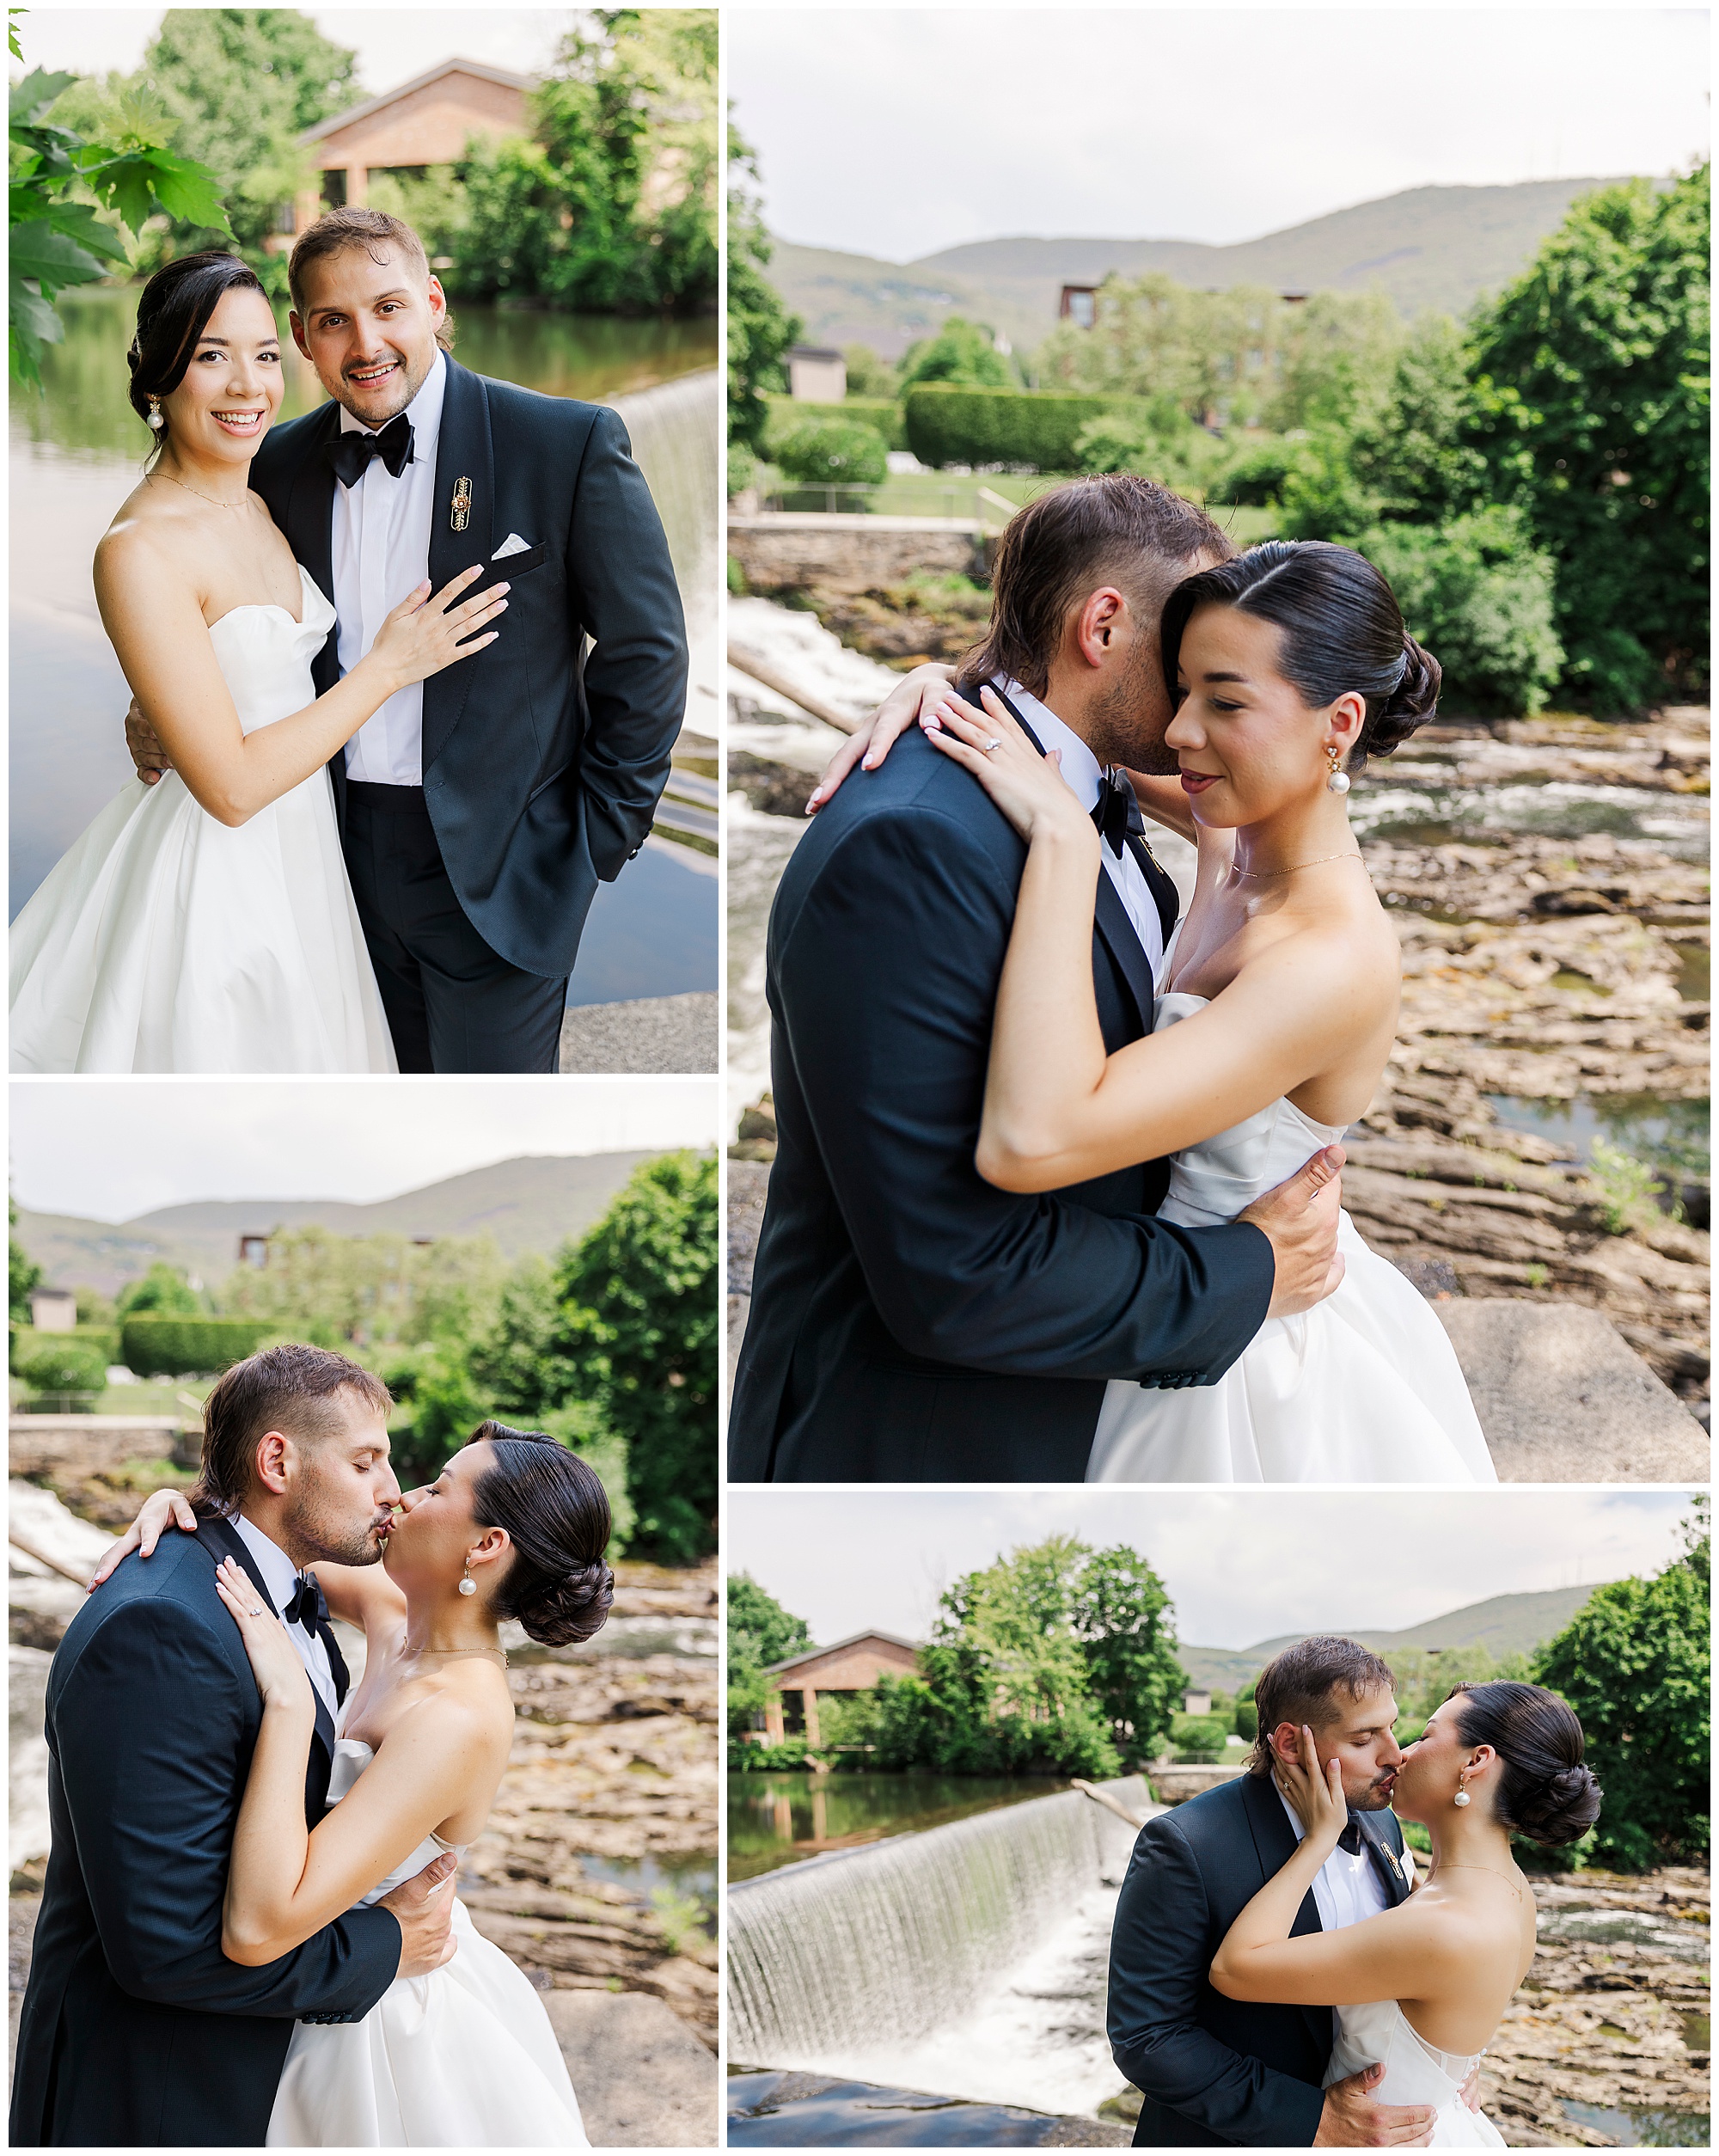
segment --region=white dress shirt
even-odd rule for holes
[[[234,1515],[230,1522],[251,1554],[272,1600],[276,1613],[281,1615],[297,1591],[298,1574],[290,1558],[260,1528],[241,1515]],[[286,1626],[287,1635],[303,1663],[315,1689],[332,1716],[338,1718],[339,1706],[326,1645],[321,1638],[295,1621]]]
[[[1354,1854],[1340,1847],[1335,1848],[1315,1878],[1312,1889],[1323,1929],[1330,1932],[1386,1912],[1392,1906],[1378,1867],[1369,1853],[1364,1828],[1361,1848]],[[1306,1836],[1300,1819],[1280,1790],[1278,1794],[1299,1844]],[[1388,1848],[1384,1854],[1392,1861]]]
[[[1006,695],[1029,725],[1044,750],[1061,750],[1061,773],[1088,813],[1098,805],[1102,769],[1089,746],[1043,703],[1012,679],[1006,684]],[[1163,927],[1156,900],[1130,848],[1125,846],[1120,857],[1104,842],[1100,848],[1103,864],[1146,951],[1155,981],[1164,959]]]
[[[333,598],[338,618],[337,654],[343,677],[370,651],[387,615],[426,579],[435,508],[436,458],[446,383],[446,357],[438,351],[436,362],[405,413],[413,432],[413,456],[395,478],[379,457],[373,458],[358,483],[348,489],[335,479],[332,530]],[[414,787],[422,785],[422,682],[410,684],[390,696],[347,743],[345,752],[347,778],[365,782]],[[380,432],[367,427],[341,407],[340,432]]]

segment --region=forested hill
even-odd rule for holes
[[[1513,1652],[1526,1652],[1556,1636],[1595,1591],[1597,1582],[1586,1585],[1494,1597],[1394,1632],[1362,1628],[1342,1632],[1389,1658],[1393,1650],[1483,1647],[1497,1660]],[[1290,1632],[1237,1651],[1182,1645],[1177,1652],[1192,1682],[1231,1690],[1253,1675],[1280,1651],[1306,1634]]]
[[[1502,187],[1427,187],[1361,204],[1253,241],[1222,247],[1171,240],[1004,238],[957,247],[902,265],[778,241],[768,274],[814,344],[867,343],[890,358],[953,312],[982,321],[1025,350],[1036,346],[1055,324],[1061,285],[1098,282],[1112,270],[1129,276],[1158,270],[1200,290],[1253,283],[1287,291],[1381,288],[1408,317],[1428,309],[1461,315],[1483,292],[1497,291],[1523,270],[1576,197],[1609,182],[1598,179],[1571,179]]]
[[[491,1234],[506,1259],[536,1252],[548,1256],[593,1225],[648,1152],[617,1152],[576,1157],[526,1157],[499,1162],[373,1204],[307,1200],[215,1201],[166,1208],[119,1224],[19,1210],[14,1234],[52,1286],[90,1286],[110,1296],[161,1259],[212,1284],[234,1270],[240,1236],[315,1223],[350,1237],[395,1233],[414,1238]]]

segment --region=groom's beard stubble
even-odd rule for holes
[[[1120,678],[1088,706],[1082,731],[1087,744],[1100,763],[1138,771],[1147,775],[1176,775],[1180,769],[1177,751],[1166,744],[1164,736],[1173,714],[1162,679],[1160,655],[1155,641],[1148,645],[1143,638],[1134,646],[1128,665]]]

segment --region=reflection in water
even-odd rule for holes
[[[717,703],[714,571],[718,508],[719,416],[714,322],[633,322],[471,308],[456,309],[462,363],[542,392],[611,402],[621,410],[665,524],[687,609],[694,661],[686,727],[655,837],[616,883],[599,889],[569,998],[579,1004],[713,989],[717,974],[714,748]],[[90,577],[94,548],[116,509],[141,476],[147,434],[127,400],[124,354],[135,314],[136,287],[65,297],[66,340],[44,355],[45,398],[21,392],[11,401],[11,846],[9,907],[14,916],[76,836],[132,775],[120,730],[129,691],[98,618]],[[323,401],[319,383],[288,343],[286,419]]]
[[[928,1828],[1066,1789],[1067,1780],[1049,1777],[962,1777],[930,1775],[730,1773],[729,1781],[729,1878],[747,1879],[816,1856]]]

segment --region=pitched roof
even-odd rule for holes
[[[536,87],[536,79],[490,65],[456,57],[440,63],[423,74],[378,96],[340,113],[299,134],[299,143],[308,144],[337,132],[411,93],[427,87],[449,74],[456,72],[474,75],[504,86],[528,91]]]
[[[876,1630],[867,1630],[823,1647],[817,1647],[767,1667],[767,1674],[775,1674],[792,1669],[806,1663],[825,1659],[844,1650],[871,1640],[881,1641],[916,1657],[918,1644]]]

